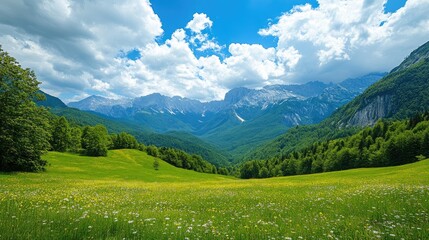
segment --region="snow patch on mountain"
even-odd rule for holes
[[[241,123],[245,122],[245,119],[244,119],[237,114],[235,110],[234,112],[233,112],[235,116]]]

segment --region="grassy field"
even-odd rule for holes
[[[0,239],[402,239],[429,239],[429,160],[403,166],[374,169],[360,169],[340,172],[259,180],[241,180],[217,175],[203,174],[176,168],[161,161],[159,171],[153,169],[153,158],[136,150],[118,150],[110,152],[107,158],[93,158],[53,152],[44,156],[51,164],[46,172],[37,174],[26,173],[12,174],[0,174]]]

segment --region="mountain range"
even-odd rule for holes
[[[341,107],[330,116],[320,123],[320,124],[294,128],[273,140],[256,148],[243,156],[243,161],[254,159],[266,159],[278,155],[284,155],[289,153],[306,147],[315,142],[329,140],[351,135],[363,127],[374,125],[378,120],[383,119],[392,120],[408,118],[423,112],[429,111],[429,41],[411,53],[401,64],[396,67],[387,75],[369,87],[361,94],[348,103]]]
[[[265,159],[299,150],[315,142],[350,136],[363,127],[374,125],[380,118],[403,119],[418,113],[429,110],[429,41],[414,51],[399,65],[389,73],[374,73],[358,78],[348,79],[337,84],[319,82],[315,81],[300,85],[275,85],[257,89],[238,88],[230,90],[221,101],[204,102],[180,97],[168,97],[157,93],[132,99],[110,99],[98,96],[92,96],[77,102],[68,103],[69,107],[60,100],[47,94],[47,101],[37,103],[50,107],[55,114],[67,117],[73,123],[80,125],[104,124],[112,132],[126,131],[132,133],[143,143],[178,148],[188,152],[201,155],[206,159],[219,166],[255,159]]]
[[[98,96],[91,96],[80,101],[68,103],[68,106],[85,111],[89,111],[122,121],[128,121],[158,133],[179,132],[189,133],[229,153],[234,158],[243,154],[254,147],[283,133],[289,128],[294,126],[318,123],[327,117],[338,108],[351,100],[372,84],[383,77],[386,73],[373,73],[359,78],[349,79],[337,84],[314,81],[299,85],[275,85],[267,86],[261,89],[235,88],[226,93],[225,97],[222,101],[201,102],[197,100],[179,97],[168,97],[157,93],[132,99],[110,99]]]

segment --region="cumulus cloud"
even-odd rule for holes
[[[348,77],[361,75],[373,71],[387,71],[396,65],[409,53],[418,46],[424,43],[429,35],[428,14],[429,4],[428,0],[408,0],[405,6],[394,13],[385,13],[384,8],[387,0],[345,0],[341,1],[331,0],[319,0],[319,6],[315,8],[308,4],[294,7],[291,11],[281,16],[278,21],[267,28],[259,31],[262,36],[273,36],[278,38],[278,52],[293,47],[301,56],[292,73],[296,77],[292,80],[299,82],[311,80],[337,81]]]
[[[190,29],[192,32],[196,33],[200,33],[207,28],[211,28],[213,24],[213,23],[207,15],[203,13],[196,13],[193,15],[193,19],[186,25],[186,28]]]
[[[186,29],[190,29],[191,33],[190,42],[195,48],[198,51],[203,52],[207,50],[212,50],[215,52],[220,52],[223,47],[218,44],[214,39],[209,37],[208,33],[203,33],[203,31],[212,27],[213,23],[207,15],[203,13],[195,13],[192,20],[187,23]]]
[[[314,8],[309,5],[296,6],[266,28],[259,31],[262,36],[275,36],[278,40],[277,46],[268,48],[258,44],[237,43],[221,46],[212,35],[211,28],[214,24],[205,13],[195,13],[185,27],[176,30],[164,43],[158,40],[163,33],[161,21],[152,8],[148,0],[134,1],[95,0],[91,1],[49,0],[38,1],[22,0],[4,0],[0,9],[0,45],[21,62],[23,66],[32,68],[43,83],[41,89],[67,100],[74,100],[93,94],[99,94],[110,97],[135,97],[157,92],[170,96],[176,95],[203,100],[221,99],[229,89],[242,86],[256,88],[271,84],[283,84],[318,80],[337,81],[375,71],[387,71],[396,65],[411,51],[426,41],[429,34],[429,18],[427,14],[429,4],[428,0],[408,0],[405,6],[394,13],[384,13],[385,0],[319,0],[319,6]],[[138,52],[132,59],[126,57],[129,51]]]
[[[154,12],[147,0],[139,1],[121,1],[107,0],[85,1],[51,0],[38,1],[24,0],[4,0],[0,9],[0,43],[5,50],[15,57],[26,67],[32,68],[43,83],[42,88],[51,93],[63,92],[64,97],[70,97],[83,91],[106,91],[109,80],[111,76],[105,73],[105,69],[110,68],[115,61],[115,57],[122,51],[128,51],[138,46],[142,46],[155,42],[155,38],[163,33],[160,19]]]

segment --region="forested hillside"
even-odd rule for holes
[[[314,142],[328,140],[351,135],[356,132],[362,127],[374,125],[380,119],[404,119],[429,110],[429,42],[414,51],[397,67],[386,76],[371,86],[363,93],[347,104],[340,108],[324,121],[319,124],[311,126],[301,126],[290,130],[270,143],[263,145],[248,153],[243,158],[244,161],[248,160],[267,159],[277,155],[286,155],[293,151],[296,151],[310,145]]]
[[[366,91],[335,113],[328,119],[328,123],[341,127],[354,126],[362,126],[373,125],[379,118],[393,118],[400,119],[412,116],[417,112],[422,112],[429,109],[429,58],[422,58],[416,63],[392,72],[389,75],[373,85]]]
[[[429,113],[416,115],[408,120],[394,121],[380,120],[372,127],[367,127],[348,137],[338,138],[334,140],[321,141],[317,141],[304,149],[286,154],[274,156],[268,160],[262,161],[249,161],[242,165],[240,175],[243,178],[264,178],[268,177],[315,173],[365,167],[374,167],[391,166],[409,163],[424,159],[429,156]]]

